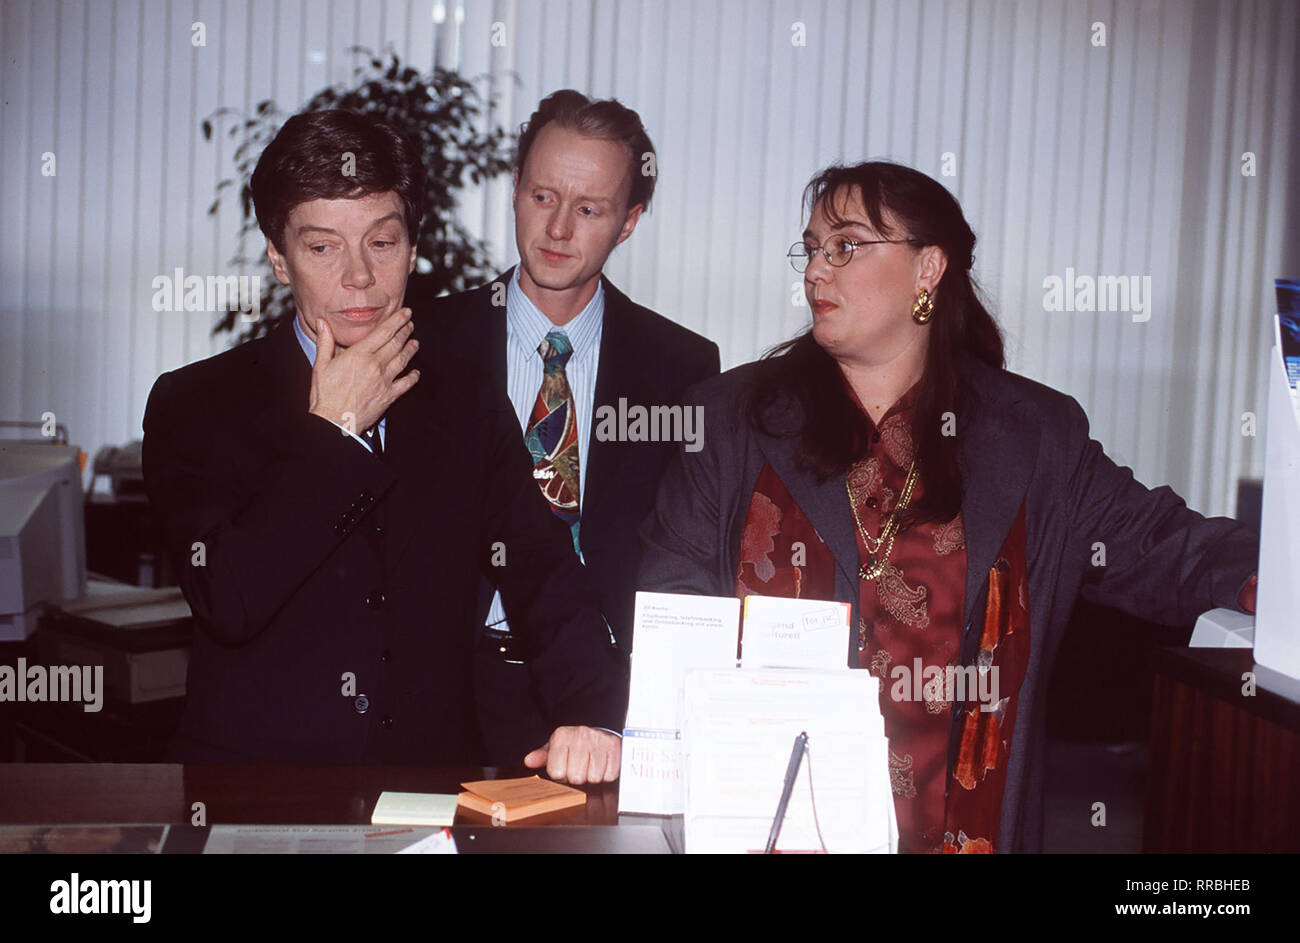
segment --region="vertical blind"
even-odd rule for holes
[[[52,411],[86,450],[138,437],[147,394],[157,374],[216,352],[230,341],[211,337],[212,314],[153,311],[151,281],[160,274],[227,275],[239,221],[232,202],[206,216],[218,180],[232,173],[230,140],[203,141],[199,122],[220,105],[248,109],[265,97],[291,112],[328,84],[346,81],[356,60],[347,47],[389,48],[421,71],[440,64],[477,79],[498,104],[489,120],[515,129],[549,91],[566,87],[620,100],[640,112],[659,154],[654,208],[605,269],[630,296],[720,343],[725,368],[750,360],[810,323],[799,282],[784,254],[802,229],[800,190],[815,171],[831,163],[885,157],[934,175],[957,196],[978,236],[975,271],[1008,338],[1009,367],[1079,398],[1109,453],[1151,484],[1170,483],[1199,511],[1232,514],[1237,478],[1259,474],[1272,281],[1294,249],[1296,222],[1285,218],[1295,135],[1297,5],[1286,0],[1098,2],[850,2],[846,0],[357,0],[44,2],[5,0],[2,10],[0,337],[0,419],[37,419]],[[461,213],[469,228],[487,239],[502,267],[515,261],[508,177],[466,192]],[[1049,310],[1045,280],[1071,278],[1136,283],[1145,310]],[[193,45],[199,23],[207,45]]]

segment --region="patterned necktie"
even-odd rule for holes
[[[534,461],[534,477],[556,516],[570,526],[575,552],[579,552],[580,494],[578,431],[575,405],[564,368],[572,353],[571,343],[565,332],[549,332],[537,349],[544,362],[544,375],[525,436],[525,441]]]

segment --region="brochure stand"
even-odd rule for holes
[[[1255,661],[1260,665],[1295,679],[1300,679],[1300,423],[1282,356],[1281,337],[1269,356],[1268,381],[1268,399],[1265,440],[1265,461],[1254,651]]]

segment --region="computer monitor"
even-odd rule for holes
[[[84,515],[79,448],[37,441],[0,441],[0,636],[9,639],[27,637],[35,629],[33,607],[62,598],[75,598],[84,594],[86,582]]]

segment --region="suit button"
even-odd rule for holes
[[[369,709],[370,703],[369,699],[365,694],[359,695],[354,699],[354,707],[357,713],[363,714]]]
[[[377,609],[382,607],[385,601],[385,595],[379,591],[372,591],[364,596],[364,603],[368,608]]]
[[[389,663],[391,660],[391,654],[389,650],[386,649],[381,652],[380,659],[382,663]]]
[[[390,715],[385,715],[381,720],[381,726],[386,729],[390,729],[393,724],[393,720]]]

